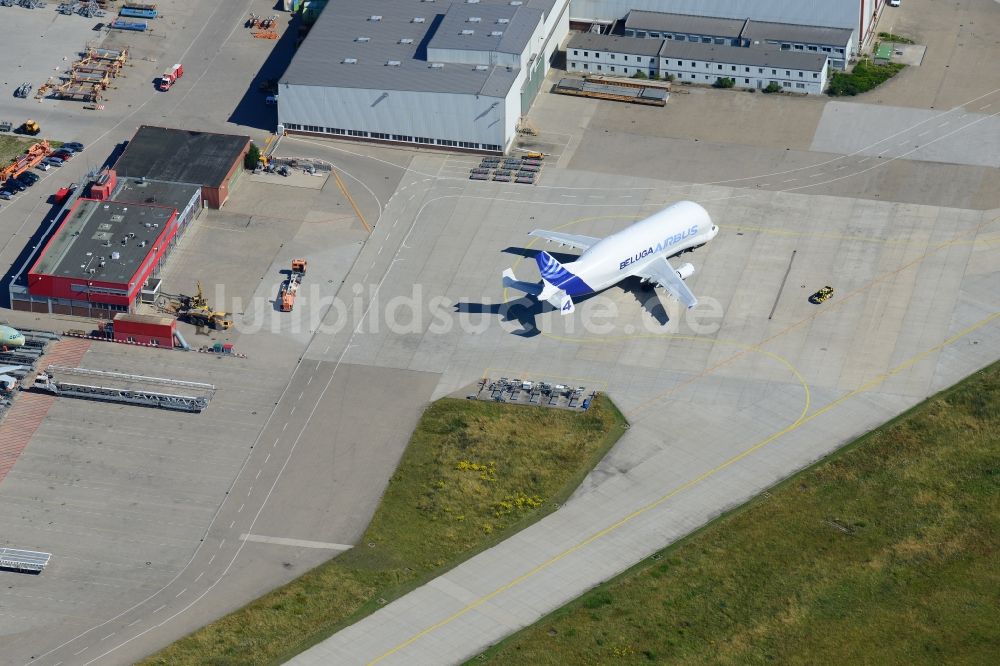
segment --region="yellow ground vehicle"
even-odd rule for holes
[[[41,130],[40,126],[37,121],[30,119],[23,123],[19,129],[20,133],[28,135],[35,135],[39,134]]]
[[[814,304],[820,304],[832,297],[834,289],[828,285],[823,287],[809,297],[809,301]]]

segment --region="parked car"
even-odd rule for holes
[[[265,98],[265,101],[266,105],[276,105],[278,102],[278,95],[270,95]]]
[[[81,143],[77,142],[69,142],[62,145],[61,148],[66,149],[70,149],[76,152],[82,152],[85,146]]]
[[[51,156],[64,160],[62,161],[67,161],[71,159],[74,154],[70,152],[65,150],[60,150],[56,152]]]
[[[38,176],[28,171],[26,171],[21,174],[18,177],[19,180],[26,183],[29,186],[34,184],[40,180]]]
[[[66,152],[70,154],[76,154],[77,150],[70,146],[64,144],[58,148],[55,152]]]
[[[38,169],[44,171],[48,171],[51,167],[52,166],[44,161],[42,161],[35,167]]]
[[[26,186],[14,178],[9,178],[6,182],[4,187],[8,191],[15,192],[13,191],[22,192],[26,189]]]
[[[60,157],[50,156],[45,158],[42,162],[51,166],[61,167],[63,165],[63,161]]]
[[[5,189],[4,190],[0,190],[0,199],[6,200],[10,200],[13,199],[13,194],[9,191]]]

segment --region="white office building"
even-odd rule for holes
[[[763,89],[773,82],[789,92],[820,94],[826,89],[829,72],[828,58],[820,53],[790,51],[758,46],[742,48],[697,42],[603,35],[591,33],[575,34],[567,46],[567,70],[573,72],[618,76],[632,76],[639,72],[647,76],[673,75],[676,81],[712,85],[720,78],[732,78],[738,88]]]
[[[279,131],[483,152],[504,153],[514,140],[518,122],[531,106],[555,53],[568,33],[568,0],[366,0],[330,0],[279,82],[278,111]]]

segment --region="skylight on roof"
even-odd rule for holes
[[[365,43],[370,41],[370,37],[364,36],[358,36],[355,41],[358,42]]]
[[[496,31],[491,31],[491,36],[495,37],[499,37],[503,35],[503,32],[498,30],[494,30]]]
[[[430,68],[439,69],[443,68],[445,64],[436,62],[429,64]]]
[[[510,20],[509,18],[498,18],[497,21],[498,24],[509,24]]]
[[[466,20],[471,23],[478,23],[482,21],[481,17],[470,17]]]
[[[480,64],[475,66],[475,70],[480,71],[486,71],[489,67],[485,65]]]
[[[399,41],[400,44],[411,44],[415,41],[411,38],[401,38]]]

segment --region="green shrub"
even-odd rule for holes
[[[727,77],[720,77],[713,83],[713,87],[720,88],[733,88],[735,85],[735,79]]]
[[[259,149],[255,144],[251,143],[249,148],[244,158],[244,168],[248,170],[253,170],[258,166],[260,155]]]
[[[782,91],[782,86],[777,83],[772,81],[763,90],[764,93],[777,93]]]
[[[648,78],[646,74],[641,70],[637,70],[632,76],[632,78],[639,79],[646,79]]]
[[[881,40],[902,44],[913,44],[915,43],[912,39],[891,33],[887,32],[880,32],[878,35]]]
[[[905,66],[898,63],[889,63],[877,65],[866,60],[858,63],[852,72],[835,72],[831,78],[827,93],[832,96],[853,96],[871,90],[897,74]]]

